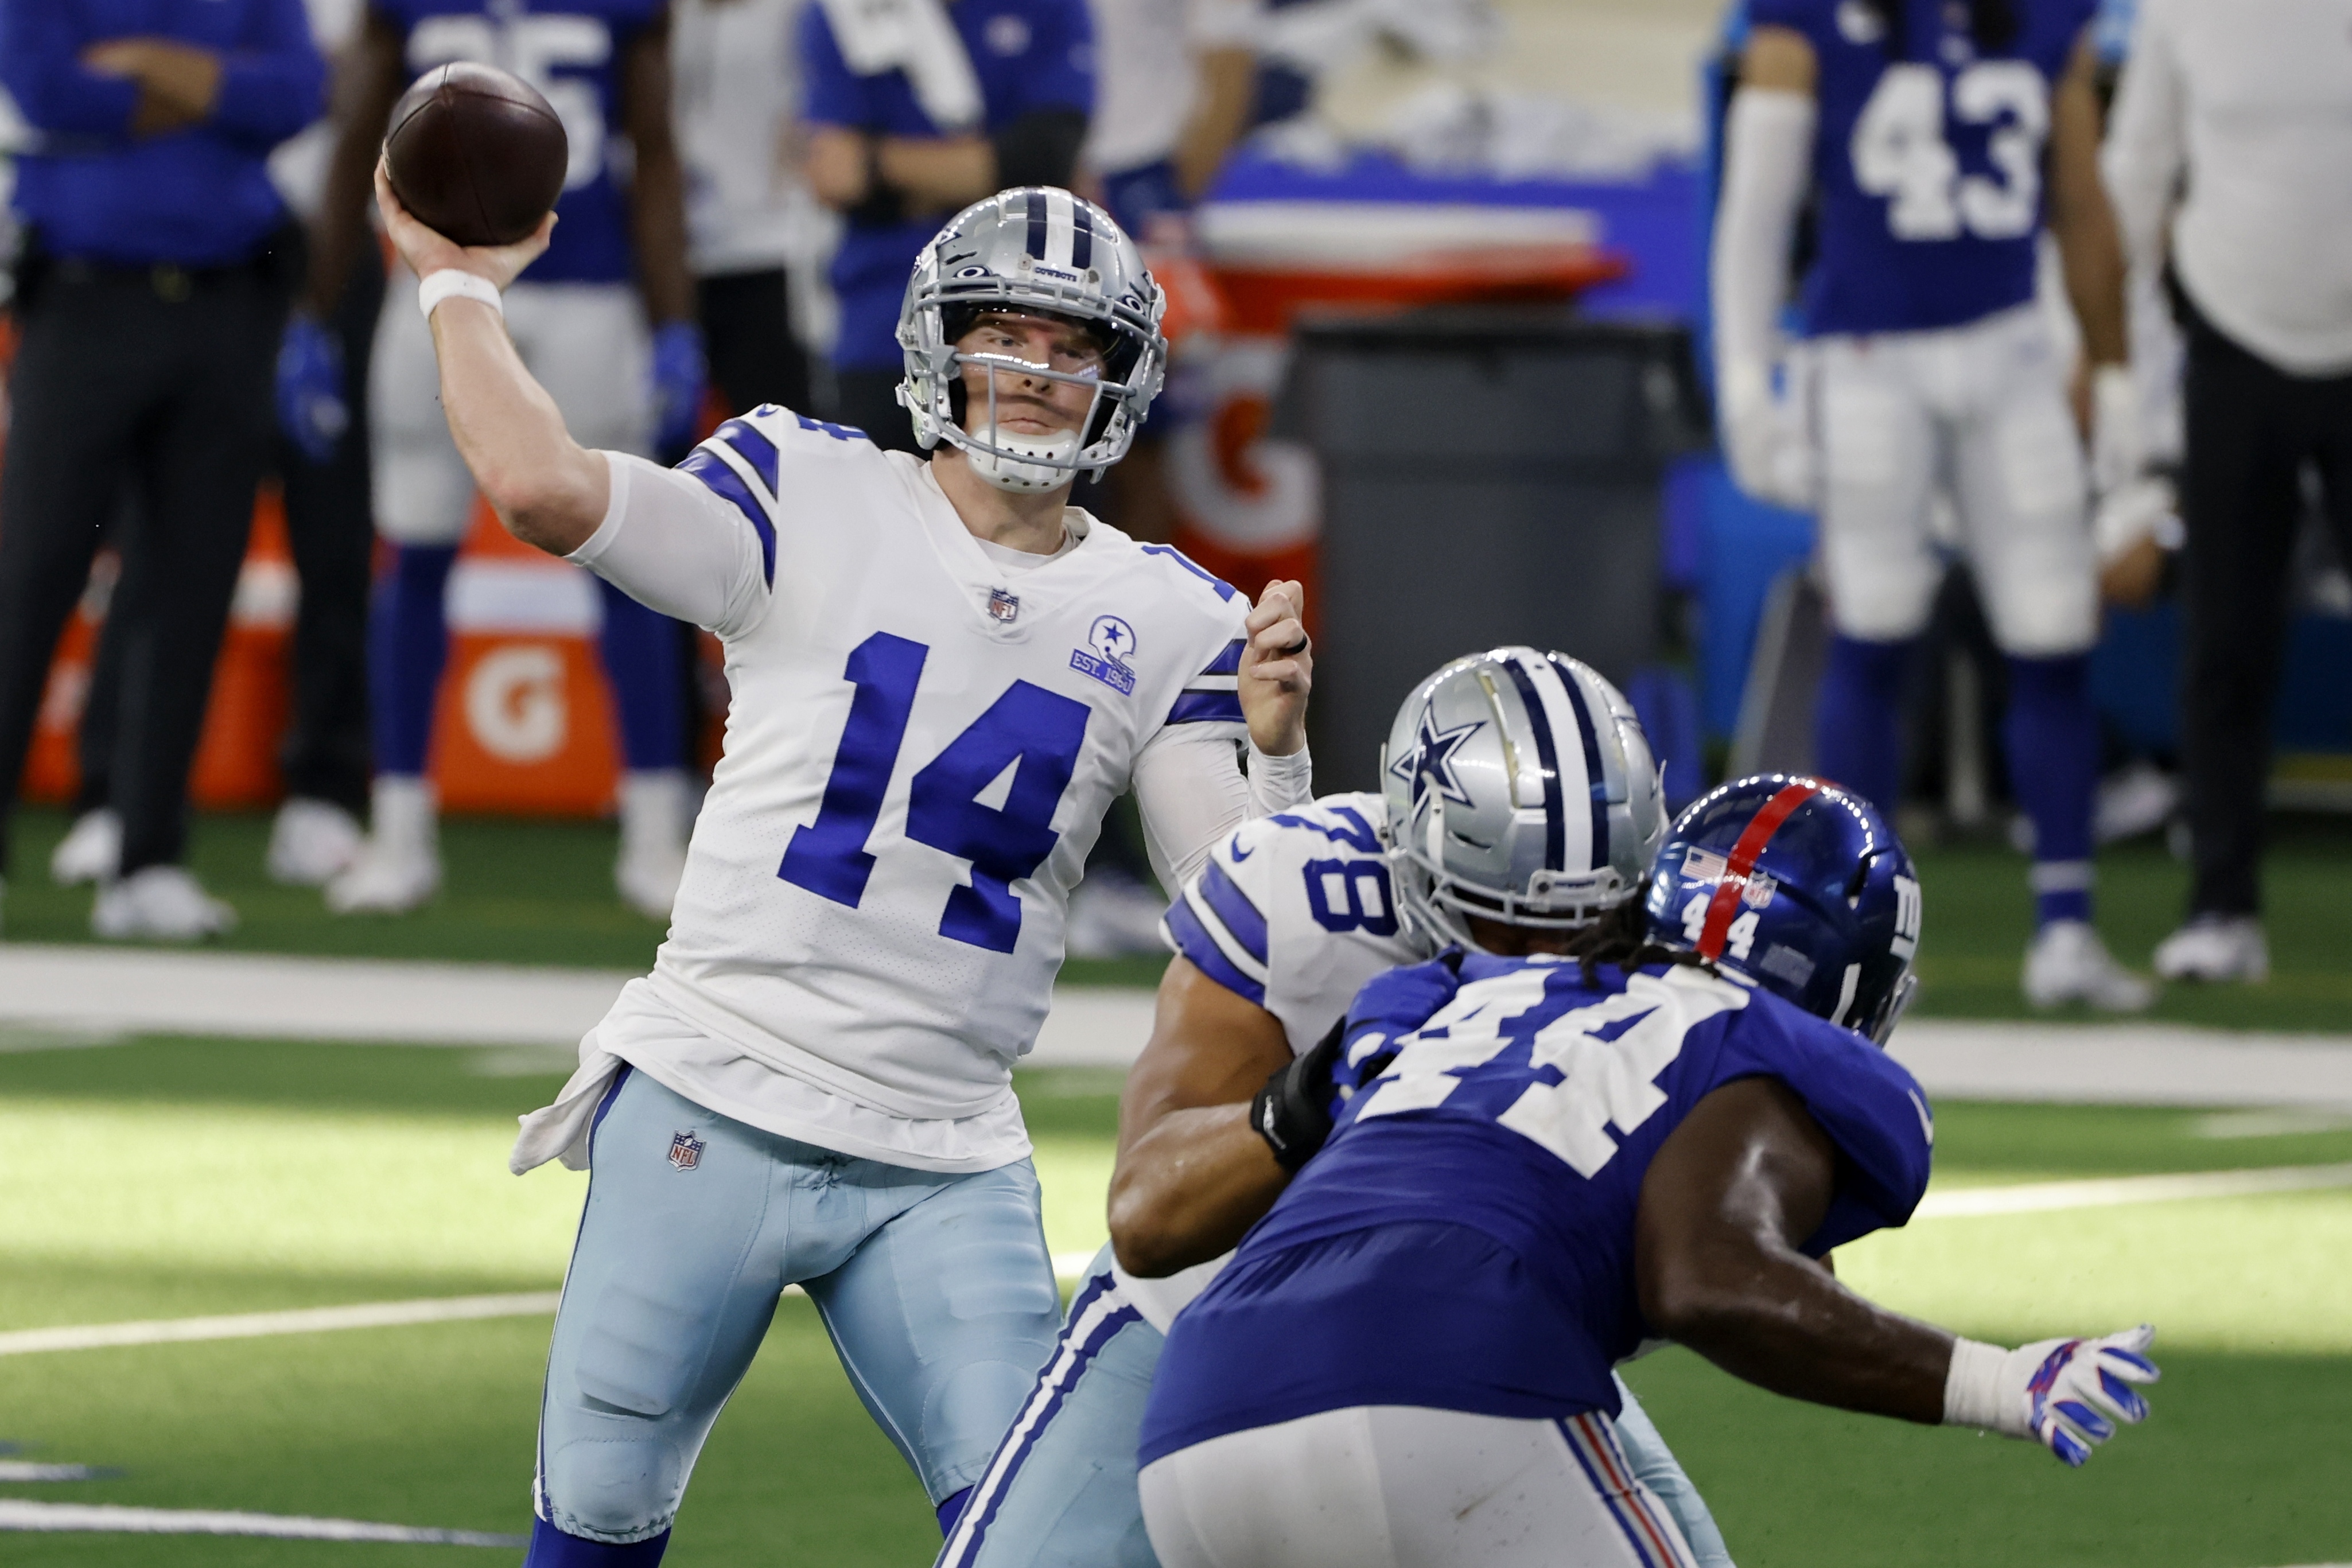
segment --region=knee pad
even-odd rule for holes
[[[632,1423],[620,1418],[591,1416],[592,1430],[550,1448],[540,1480],[541,1511],[546,1521],[568,1535],[607,1545],[629,1545],[666,1534],[673,1521],[685,1480],[685,1458],[679,1448],[647,1422]]]

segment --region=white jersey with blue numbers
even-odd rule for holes
[[[1897,0],[1901,26],[1892,33],[1876,7],[1863,0],[1748,0],[1749,25],[1786,26],[1805,36],[1818,62],[1815,164],[1818,256],[1803,293],[1807,330],[1815,335],[1854,335],[1937,329],[1974,322],[2033,299],[2054,89],[2096,10],[2096,0],[2011,0],[2016,34],[1996,44],[1980,45],[1972,34],[1972,5],[1938,0]]]
[[[1218,845],[1171,909],[1164,928],[1176,950],[1218,984],[1267,1010],[1281,1023],[1294,1055],[1306,1052],[1339,1023],[1362,985],[1384,970],[1426,958],[1432,946],[1401,922],[1390,882],[1383,800],[1377,793],[1339,794],[1246,823]],[[1121,1288],[1144,1316],[1162,1332],[1226,1262],[1222,1257],[1163,1279],[1140,1280],[1118,1270]]]
[[[855,433],[767,406],[726,424],[675,471],[612,457],[614,496],[604,527],[573,557],[663,610],[694,618],[722,637],[731,695],[723,753],[694,831],[671,929],[649,977],[630,986],[593,1043],[702,1103],[782,1134],[860,1155],[937,1170],[990,1169],[1027,1154],[1009,1070],[1035,1040],[1062,956],[1066,907],[1108,808],[1145,767],[1185,760],[1187,806],[1223,789],[1230,810],[1202,824],[1197,845],[1168,844],[1168,816],[1141,787],[1147,830],[1175,861],[1202,852],[1246,815],[1234,747],[1245,734],[1235,683],[1247,600],[1166,547],[1142,545],[1073,508],[1060,555],[1007,561],[971,535],[924,460],[880,451]],[[669,583],[678,544],[716,538],[722,556],[683,591]]]

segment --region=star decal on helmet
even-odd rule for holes
[[[1412,749],[1391,765],[1391,770],[1399,779],[1410,781],[1413,804],[1418,805],[1430,785],[1434,784],[1443,799],[1466,807],[1474,803],[1454,771],[1454,755],[1486,722],[1479,719],[1444,731],[1437,729],[1433,716],[1424,710]]]

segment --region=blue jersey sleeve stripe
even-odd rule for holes
[[[1231,641],[1201,673],[1201,677],[1220,676],[1237,676],[1239,664],[1245,644],[1244,640],[1237,638]]]
[[[1213,857],[1204,864],[1197,890],[1230,934],[1251,957],[1262,966],[1267,963],[1268,946],[1267,924],[1265,916]]]
[[[1171,907],[1165,920],[1169,933],[1174,938],[1178,952],[1213,981],[1255,1005],[1265,1007],[1265,992],[1264,985],[1247,976],[1225,955],[1185,898],[1179,898]]]
[[[1165,722],[1169,725],[1193,723],[1244,723],[1245,719],[1237,693],[1188,690],[1180,694]]]
[[[780,455],[773,444],[753,425],[740,418],[728,420],[715,433],[747,461],[772,497],[778,494]]]
[[[772,590],[775,568],[776,538],[773,525],[741,477],[712,452],[698,446],[678,466],[680,472],[689,474],[740,511],[755,531],[761,544],[764,580]]]

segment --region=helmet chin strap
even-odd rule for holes
[[[1010,493],[1033,494],[1050,492],[1072,482],[1077,475],[1075,461],[1079,450],[1080,431],[1071,429],[1032,438],[1007,434],[998,420],[995,376],[992,370],[989,377],[988,422],[983,447],[965,447],[966,455],[975,473],[992,486]]]
[[[996,488],[1013,493],[1045,493],[1072,483],[1076,474],[1071,463],[1077,452],[1077,432],[1066,431],[1038,438],[1014,438],[992,428],[988,444],[1003,450],[997,452],[976,446],[965,448],[965,455],[974,473]]]

